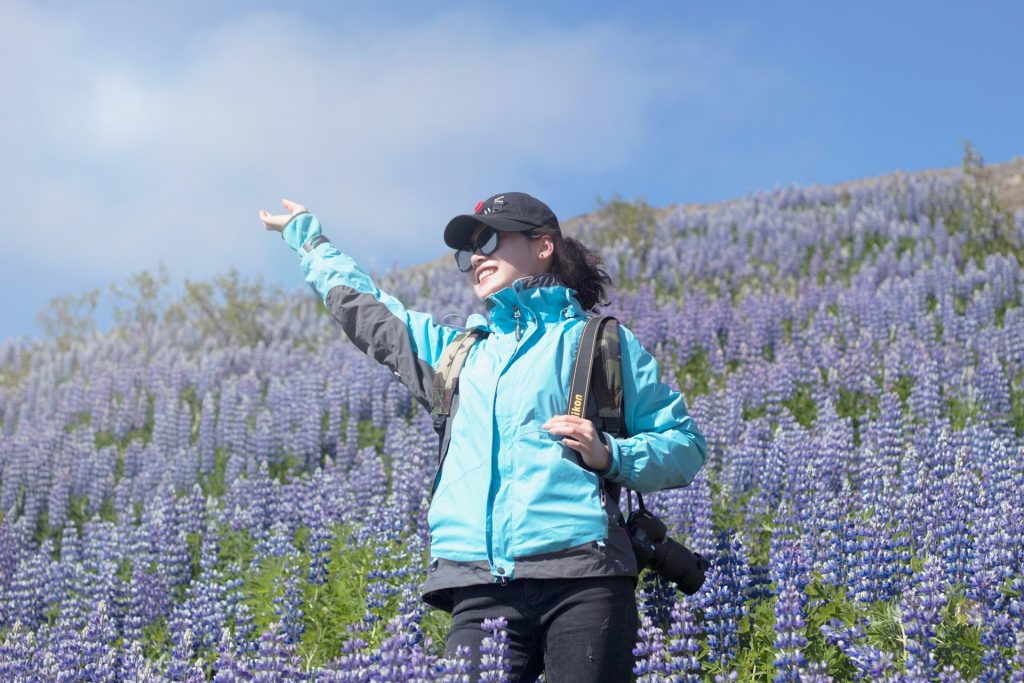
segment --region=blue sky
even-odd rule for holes
[[[822,183],[959,164],[964,141],[969,141],[992,163],[1024,154],[1022,63],[1019,29],[1024,23],[1024,3],[794,2],[383,3],[242,1],[141,3],[0,0],[0,196],[5,214],[0,221],[0,339],[41,336],[34,317],[52,297],[101,289],[163,262],[175,280],[206,278],[232,268],[290,288],[303,286],[295,258],[276,236],[263,231],[256,214],[286,196],[306,204],[320,216],[332,240],[367,267],[380,271],[433,259],[445,252],[440,236],[446,220],[497,191],[523,190],[545,199],[562,219],[590,211],[598,197],[644,198],[653,205],[712,202],[794,184]]]

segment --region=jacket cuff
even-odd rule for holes
[[[606,444],[609,448],[610,457],[608,466],[603,470],[597,473],[602,477],[611,479],[613,482],[621,470],[621,455],[619,445],[617,439],[607,432],[598,432],[602,442]]]
[[[308,212],[302,212],[292,217],[282,231],[282,237],[288,246],[301,256],[303,252],[302,247],[310,240],[322,234],[320,223],[314,215]]]

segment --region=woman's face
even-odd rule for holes
[[[481,300],[511,284],[517,279],[546,272],[550,267],[553,244],[551,237],[546,235],[531,239],[522,233],[514,232],[499,232],[498,248],[492,253],[486,256],[477,251],[471,257],[472,268],[466,273],[477,297]],[[471,236],[473,243],[485,226],[481,223],[475,229]]]

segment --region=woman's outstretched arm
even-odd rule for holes
[[[267,230],[281,232],[285,241],[298,255],[305,280],[318,294],[346,334],[360,350],[391,369],[409,389],[413,397],[429,410],[433,401],[433,377],[443,349],[458,333],[457,329],[436,324],[429,314],[409,310],[397,299],[378,289],[368,274],[324,236],[319,221],[300,204],[284,199],[283,204],[290,213],[281,215],[260,211],[260,218]]]

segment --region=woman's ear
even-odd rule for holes
[[[544,234],[534,241],[538,245],[538,249],[536,253],[536,258],[547,261],[550,260],[554,253],[554,245],[553,238],[549,235]]]

